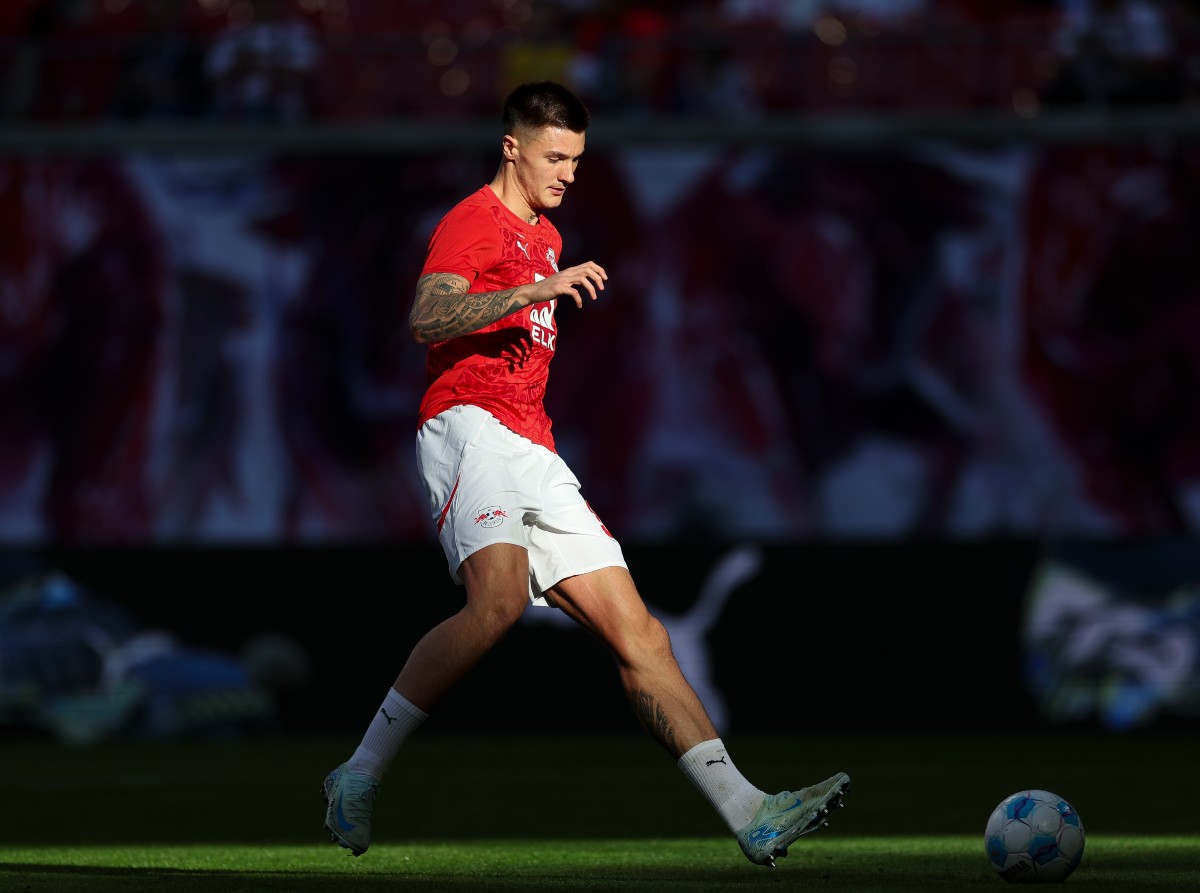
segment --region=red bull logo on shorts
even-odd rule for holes
[[[474,523],[485,528],[491,528],[500,525],[507,516],[506,512],[498,506],[489,506],[481,509],[477,512],[474,519]]]

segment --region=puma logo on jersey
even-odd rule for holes
[[[524,244],[518,239],[516,241],[516,245],[522,252],[529,259],[528,244]]]

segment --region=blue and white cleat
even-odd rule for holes
[[[324,828],[331,834],[331,840],[350,850],[355,857],[361,855],[368,849],[370,842],[372,809],[381,783],[371,775],[349,770],[343,764],[329,773],[322,785],[322,793],[327,805]]]
[[[775,868],[775,857],[786,857],[788,846],[801,836],[827,826],[830,813],[833,809],[841,807],[843,798],[850,786],[850,777],[844,773],[839,773],[821,782],[794,792],[786,791],[767,796],[750,823],[736,834],[740,847],[750,861],[757,864]]]

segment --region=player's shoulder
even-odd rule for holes
[[[539,217],[538,227],[543,231],[543,235],[548,239],[558,239],[561,243],[561,234],[550,218],[543,214]]]
[[[444,213],[433,230],[433,237],[449,232],[476,231],[486,228],[485,226],[492,218],[486,196],[481,194],[480,189],[459,200]]]
[[[483,214],[490,215],[492,207],[497,203],[490,189],[485,186],[463,197],[447,212],[446,217],[464,217]]]

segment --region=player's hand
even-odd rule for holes
[[[590,261],[564,269],[539,282],[521,288],[530,303],[546,302],[561,297],[570,297],[578,308],[582,308],[585,293],[594,301],[598,296],[598,292],[603,290],[608,277],[604,268],[593,262]]]

